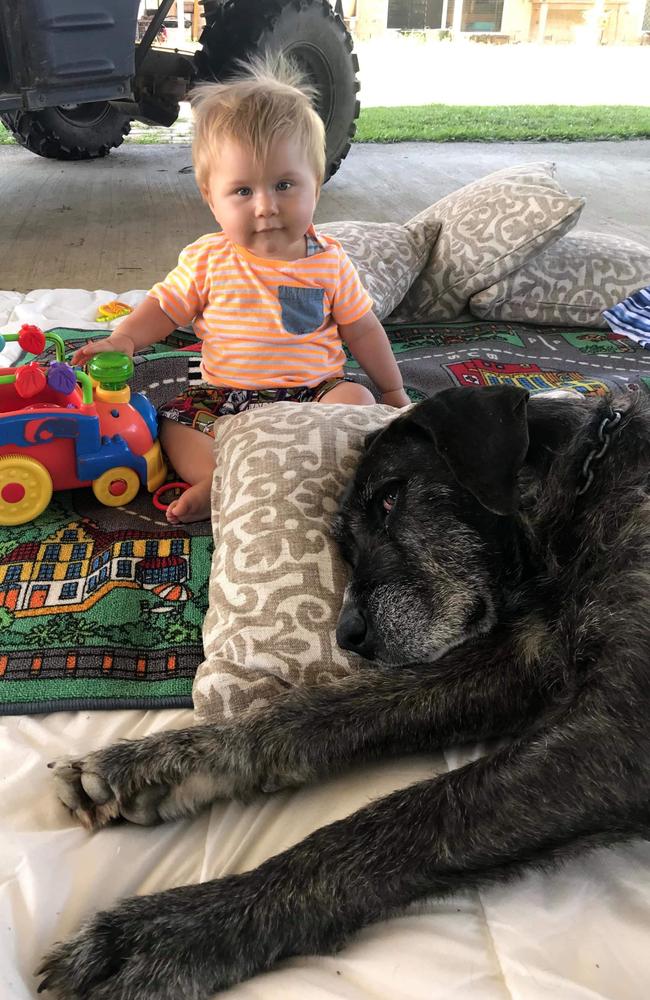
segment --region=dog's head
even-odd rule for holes
[[[527,392],[510,385],[480,389],[446,389],[395,419],[384,430],[369,437],[357,471],[343,499],[333,530],[352,573],[337,628],[338,644],[368,658],[391,665],[433,661],[450,648],[494,626],[505,571],[505,554],[514,535],[514,516],[518,503],[517,478],[528,449]]]

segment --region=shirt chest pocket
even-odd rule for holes
[[[297,334],[305,334],[313,332],[322,325],[324,318],[323,311],[324,289],[287,286],[278,286],[278,293],[281,309],[282,325],[287,332]]]

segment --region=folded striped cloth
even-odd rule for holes
[[[614,332],[625,335],[645,348],[650,348],[650,285],[634,293],[610,309],[604,311],[602,315]]]

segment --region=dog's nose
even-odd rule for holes
[[[367,658],[372,657],[371,636],[367,621],[363,613],[356,608],[347,606],[342,609],[337,625],[336,634],[337,642],[340,647],[354,652]]]

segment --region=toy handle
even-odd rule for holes
[[[48,341],[55,346],[56,361],[65,362],[65,345],[63,340],[58,334],[51,332],[42,333],[38,327],[30,327],[25,323],[17,334],[5,334],[0,336],[0,351],[4,348],[6,342],[18,342],[27,353],[40,354]]]
[[[163,483],[152,495],[152,502],[155,508],[161,511],[166,511],[173,500],[166,502],[160,499],[172,490],[179,490],[179,496],[186,490],[190,488],[190,484],[182,481]]]

